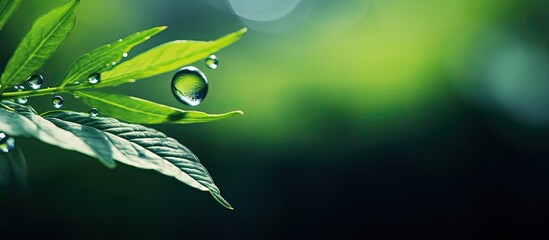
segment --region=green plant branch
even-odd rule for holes
[[[46,95],[51,94],[66,92],[70,92],[78,90],[85,88],[89,88],[89,86],[85,85],[78,85],[74,86],[54,87],[49,88],[34,90],[27,91],[9,92],[5,92],[0,95],[0,100],[5,100],[14,99],[22,97],[33,97]]]

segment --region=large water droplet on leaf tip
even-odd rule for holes
[[[208,90],[208,81],[206,77],[198,68],[192,66],[188,66],[181,69],[176,73],[172,79],[171,85],[172,91],[177,100],[187,105],[193,106],[197,106],[203,101],[207,94]]]
[[[205,64],[208,68],[212,69],[216,69],[218,67],[219,63],[219,62],[218,58],[214,55],[210,55],[209,57],[205,59]]]
[[[34,89],[35,90],[40,89],[44,81],[44,79],[42,75],[40,74],[33,74],[33,75],[29,77],[26,81],[30,88]]]
[[[12,137],[2,132],[0,132],[0,151],[4,153],[7,153],[11,151],[15,146],[15,139]]]
[[[54,108],[58,109],[62,107],[64,102],[64,99],[60,96],[56,96],[52,99],[52,103],[54,107]]]
[[[100,74],[98,73],[93,73],[88,76],[88,82],[93,85],[94,84],[95,84],[99,83],[100,79]]]
[[[100,111],[96,108],[92,108],[89,112],[89,114],[93,117],[94,117],[98,116],[99,112]]]

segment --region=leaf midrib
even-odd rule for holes
[[[135,71],[127,73],[123,74],[122,74],[109,79],[105,79],[104,83],[113,82],[121,79],[130,78],[136,74],[136,72]],[[141,72],[146,72],[151,70],[152,69],[159,68],[157,67],[150,66],[145,68],[140,69],[137,73],[138,73]],[[160,56],[164,54],[167,50],[168,49],[162,49],[164,50],[160,53],[162,54],[157,54],[155,61],[160,58]],[[162,63],[162,65],[169,65],[177,61],[178,60],[174,60],[172,61],[167,61]],[[181,41],[175,41],[171,43],[180,43],[178,42],[184,43],[195,42],[193,41],[179,40]],[[184,52],[188,50],[190,46],[187,46],[184,50]]]
[[[83,123],[69,121],[56,117],[47,117],[46,115],[45,119],[55,119],[59,121],[72,123],[92,128],[103,133],[104,134],[116,138],[122,139],[128,142],[134,146],[141,148],[157,157],[159,160],[171,165],[178,169],[196,182],[200,186],[199,190],[204,191],[212,191],[210,188],[202,183],[197,179],[193,177],[188,173],[184,171],[177,165],[167,160],[155,152],[150,150],[146,147],[139,144],[133,141],[135,139],[127,139],[123,137],[113,133],[109,132],[110,129],[101,129],[96,127],[92,125],[88,125]],[[107,139],[112,145],[116,147],[116,144],[112,142],[112,141],[108,136]],[[198,164],[190,160],[191,164],[196,165]],[[194,169],[187,169],[190,170],[196,170]]]
[[[20,65],[14,73],[9,76],[11,77],[7,79],[6,83],[10,83],[11,81],[23,68],[36,54],[52,35],[65,21],[67,17],[73,14],[74,4],[68,12],[62,19],[47,36],[47,37],[42,40],[39,45],[24,62],[24,63]],[[43,15],[46,16],[46,15],[47,14]]]
[[[137,109],[133,108],[126,107],[126,106],[113,101],[109,101],[95,96],[93,95],[87,94],[84,92],[76,92],[77,95],[81,95],[85,97],[89,98],[106,103],[107,104],[113,105],[129,111],[131,112],[140,113],[151,116],[155,117],[166,118],[167,116],[159,114],[155,114],[151,112],[141,111]],[[184,113],[186,112],[181,110],[177,112],[181,112]]]

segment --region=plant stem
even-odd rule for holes
[[[70,86],[66,87],[55,87],[36,90],[25,91],[11,92],[4,92],[0,97],[1,100],[14,99],[21,97],[31,97],[40,96],[57,93],[64,92],[70,92],[74,90],[77,90],[79,86]]]

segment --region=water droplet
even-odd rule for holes
[[[197,68],[192,66],[188,66],[181,69],[176,73],[172,79],[171,87],[173,93],[177,100],[187,105],[196,106],[200,104],[206,96],[208,91],[208,81],[205,75]]]
[[[117,64],[117,63],[113,61],[111,64],[113,66]]]
[[[17,97],[17,102],[20,104],[24,104],[28,102],[28,98],[26,97],[19,97],[18,99]]]
[[[7,153],[11,151],[15,146],[15,140],[13,137],[9,136],[2,132],[0,132],[0,151],[4,153]]]
[[[54,108],[58,109],[62,107],[64,102],[64,99],[60,96],[56,96],[52,99],[52,103],[54,107]]]
[[[94,84],[95,84],[99,83],[100,79],[100,74],[98,73],[93,73],[88,76],[88,82],[93,85]]]
[[[92,108],[89,112],[89,114],[93,117],[94,117],[98,116],[99,112],[97,108]]]
[[[28,102],[28,98],[26,97],[20,97],[16,99],[19,104],[24,104]],[[21,92],[26,88],[22,85],[18,85],[14,86],[14,88],[15,89],[19,92]]]
[[[33,74],[33,75],[29,77],[26,81],[27,81],[27,83],[30,87],[31,88],[35,90],[40,89],[44,81],[44,79],[42,75],[38,74]]]
[[[126,52],[124,53],[123,54],[124,59],[125,58],[128,57],[128,53]]]
[[[219,63],[219,62],[218,58],[214,55],[210,55],[207,59],[206,57],[205,64],[206,66],[211,69],[216,69],[218,67]]]

